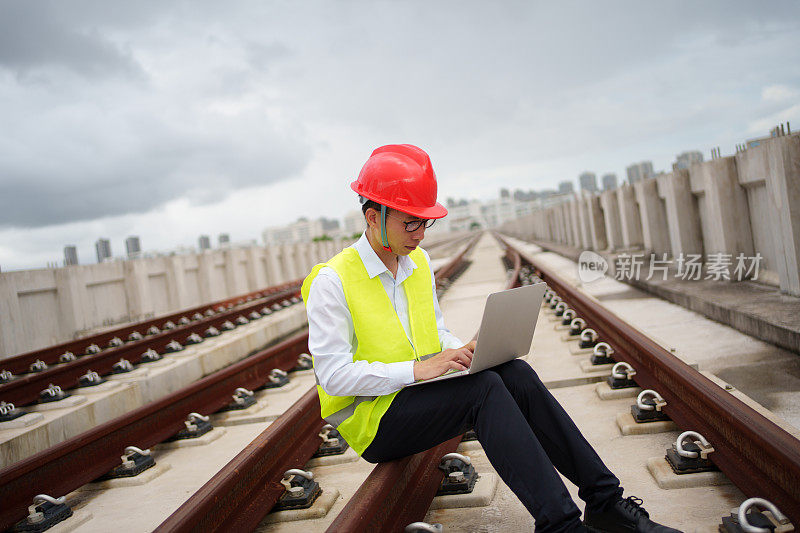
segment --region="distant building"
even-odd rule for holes
[[[596,174],[592,172],[587,172],[582,173],[579,177],[579,185],[580,189],[590,192],[597,192],[597,183]]]
[[[504,188],[503,187],[500,191],[500,198],[502,199],[506,199],[510,198],[510,192],[508,189]]]
[[[97,240],[95,244],[98,264],[107,259],[112,257],[110,242],[108,239],[101,239],[103,238]]]
[[[478,201],[472,201],[460,200],[455,202],[448,209],[448,215],[440,221],[438,221],[434,227],[441,225],[445,227],[450,231],[466,231],[476,227],[486,227],[486,222],[482,213],[482,203]]]
[[[608,190],[612,190],[617,188],[617,177],[615,173],[609,173],[602,176],[602,185],[604,191]]]
[[[343,219],[343,228],[345,236],[349,237],[357,233],[363,232],[365,228],[365,221],[364,216],[361,210],[352,210],[345,215]]]
[[[207,235],[200,235],[198,242],[200,251],[201,250],[206,250],[211,248],[211,241],[209,236]]]
[[[126,252],[129,257],[133,257],[137,255],[141,252],[140,241],[139,236],[130,236],[125,240]]]
[[[676,156],[676,160],[673,164],[673,169],[688,169],[692,164],[702,162],[703,160],[703,156],[702,152],[698,151],[688,151],[680,154]]]
[[[330,237],[340,234],[340,224],[338,220],[322,218],[314,220],[310,220],[306,217],[302,217],[295,222],[288,225],[263,229],[262,236],[266,245],[275,244],[310,242],[317,238],[326,235]],[[361,231],[364,229],[363,216],[359,210],[358,214],[359,222],[354,222],[358,219],[354,215],[349,223],[351,227],[358,224],[358,228],[348,235]]]
[[[78,265],[78,261],[77,250],[76,246],[72,245],[64,246],[64,266]]]
[[[334,219],[329,219],[322,217],[319,220],[322,230],[327,233],[330,232],[337,232],[340,228],[340,224],[338,220]]]
[[[631,184],[641,180],[647,179],[654,176],[654,174],[652,162],[648,161],[643,161],[632,165],[626,168],[626,172],[628,181]]]
[[[563,181],[559,183],[558,189],[558,193],[564,194],[565,193],[572,193],[574,190],[574,186],[573,182],[569,181]]]
[[[230,238],[229,234],[225,233],[221,234],[219,234],[218,239],[219,246],[225,246],[230,244]]]

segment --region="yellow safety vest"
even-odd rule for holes
[[[354,248],[348,247],[327,262],[316,265],[304,280],[301,292],[306,304],[311,285],[321,268],[329,266],[338,274],[342,282],[345,298],[353,320],[354,331],[358,346],[353,357],[355,361],[361,360],[388,363],[414,360],[441,350],[433,303],[431,270],[423,252],[418,247],[409,256],[418,267],[402,284],[408,301],[412,346],[378,276],[370,278],[358,253]],[[373,440],[377,432],[380,420],[386,412],[397,393],[380,396],[334,396],[327,394],[318,384],[317,389],[320,399],[322,418],[334,425],[352,448],[361,455]]]

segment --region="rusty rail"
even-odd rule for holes
[[[148,448],[170,437],[184,426],[184,421],[190,412],[209,414],[215,412],[228,403],[237,387],[256,388],[266,382],[271,371],[276,367],[287,371],[295,366],[299,354],[307,350],[307,332],[303,332],[206,377],[180,390],[76,436],[1,470],[0,477],[0,530],[4,530],[26,516],[28,506],[36,494],[64,495],[108,472],[120,462],[119,457],[126,446],[135,445],[141,448]]]
[[[614,358],[631,364],[637,373],[636,380],[640,386],[657,390],[667,402],[664,412],[683,429],[699,431],[714,447],[714,452],[708,456],[745,495],[763,497],[770,500],[795,523],[800,523],[800,441],[755,410],[720,387],[604,307],[597,300],[577,289],[532,257],[521,253],[524,262],[532,266],[540,277],[606,342],[615,350]],[[500,236],[495,235],[506,247],[511,248],[511,244]]]
[[[438,468],[441,458],[446,454],[456,450],[462,435],[424,452],[393,461],[378,464],[328,529],[328,533],[348,532],[393,532],[402,531],[406,525],[423,519],[444,477],[443,471]],[[507,249],[505,254],[512,266],[512,274],[507,282],[506,290],[518,286],[521,267],[521,256],[514,251]],[[471,248],[477,242],[477,238],[470,244]]]
[[[24,374],[11,381],[0,385],[0,399],[22,406],[38,401],[40,392],[51,384],[55,384],[66,390],[77,386],[80,377],[90,371],[96,372],[102,376],[111,373],[114,364],[122,358],[129,360],[133,364],[139,363],[144,352],[149,348],[163,354],[166,346],[174,339],[183,345],[190,334],[195,333],[202,336],[204,331],[212,326],[220,329],[223,323],[241,315],[244,316],[265,306],[273,305],[287,298],[298,296],[300,292],[295,288],[290,288],[263,299],[251,302],[170,330],[113,348],[109,348],[95,354],[82,356],[71,362],[55,365],[41,372]]]
[[[322,443],[319,433],[324,423],[320,417],[319,399],[316,388],[312,387],[294,404],[161,524],[155,531],[165,532],[251,531],[256,528],[267,510],[272,508],[285,490],[280,481],[285,471],[291,468],[302,468]]]
[[[286,283],[207,304],[186,309],[173,313],[107,330],[94,335],[54,345],[38,350],[28,352],[0,360],[0,369],[9,371],[15,374],[22,374],[28,372],[29,366],[38,359],[48,364],[57,364],[61,355],[66,352],[71,352],[78,356],[84,353],[87,347],[94,344],[104,349],[114,337],[126,340],[130,334],[136,331],[144,335],[145,331],[152,326],[160,327],[168,321],[176,322],[184,316],[189,317],[197,313],[203,314],[210,309],[216,314],[216,308],[241,305],[256,299],[263,298],[291,290],[297,290],[302,280],[296,280]]]
[[[439,269],[436,273],[437,288],[441,287],[442,282],[457,273],[458,270],[462,264],[466,255],[471,251],[479,239],[481,234],[474,236],[472,236],[470,241],[467,244],[454,258],[451,262]]]

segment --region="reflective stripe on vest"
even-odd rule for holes
[[[303,283],[302,292],[303,298],[307,302],[311,284],[321,268],[329,266],[340,276],[346,301],[353,320],[354,332],[358,344],[353,360],[359,361],[391,363],[419,359],[421,354],[429,355],[441,350],[433,305],[432,280],[429,266],[421,249],[414,250],[409,256],[417,266],[412,273],[401,285],[407,297],[412,343],[410,343],[393,306],[378,276],[370,279],[357,251],[353,248],[346,248],[327,263],[316,265]],[[388,409],[397,392],[377,397],[363,396],[329,396],[318,384],[317,389],[320,399],[322,418],[336,427],[348,443],[358,454],[362,454],[376,434],[381,417]]]

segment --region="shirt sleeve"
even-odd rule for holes
[[[341,280],[334,270],[325,266],[319,272],[310,287],[306,305],[309,327],[309,349],[314,359],[314,369],[318,383],[326,393],[335,396],[378,396],[393,393],[414,381],[413,370],[414,361],[390,363],[359,361],[354,361],[353,356],[357,348],[352,317],[346,302]]]
[[[437,295],[435,275],[431,263],[430,258],[427,251],[423,250],[426,256],[431,271],[433,298],[435,315],[441,348],[443,350],[448,349],[459,348],[465,345],[460,339],[450,332],[450,330],[445,326]]]

